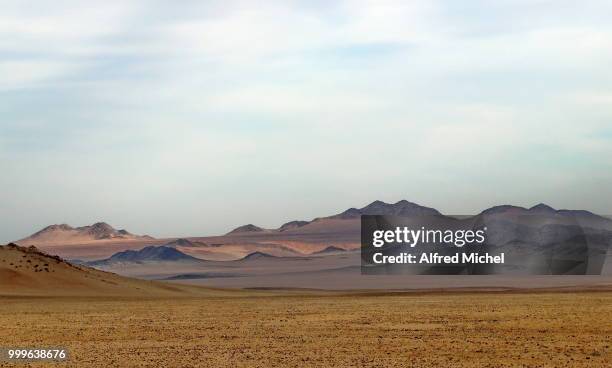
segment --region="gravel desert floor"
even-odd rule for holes
[[[245,296],[223,297],[131,299],[124,298],[34,297],[0,297],[0,347],[31,347],[60,346],[69,349],[69,362],[46,364],[66,367],[297,367],[493,367],[508,366],[551,367],[610,367],[612,361],[612,292],[434,293],[324,295],[288,295],[272,296],[246,292]],[[44,366],[40,363],[22,363],[18,366]]]

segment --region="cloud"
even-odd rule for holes
[[[286,221],[281,214],[318,216],[378,198],[414,200],[460,213],[500,201],[519,203],[536,198],[560,207],[573,207],[572,197],[585,201],[578,207],[605,212],[612,202],[595,197],[593,189],[612,182],[609,166],[610,73],[612,28],[608,21],[610,2],[538,1],[474,1],[467,4],[450,1],[248,1],[172,2],[135,0],[92,3],[61,1],[25,7],[20,1],[4,1],[0,15],[0,169],[7,174],[0,182],[0,214],[11,220],[0,229],[10,239],[26,234],[37,224],[65,221],[83,225],[84,218],[130,224],[146,233],[199,234],[224,231],[243,220],[273,225]],[[512,184],[517,176],[538,176],[540,185]],[[169,224],[166,213],[176,214],[177,221]],[[450,194],[449,183],[456,183],[456,191]],[[9,215],[21,207],[20,216]]]

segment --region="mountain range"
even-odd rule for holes
[[[466,226],[488,226],[490,245],[494,247],[509,247],[507,259],[532,259],[544,264],[548,259],[555,263],[555,267],[567,267],[567,274],[596,273],[608,264],[599,254],[605,254],[612,238],[612,220],[587,211],[558,210],[544,204],[539,204],[529,208],[507,205],[491,207],[473,216],[445,216],[438,210],[406,201],[391,203],[375,201],[361,208],[351,208],[337,214],[308,221],[290,221],[275,229],[267,229],[251,224],[239,227],[226,235],[218,236],[159,239],[153,240],[104,242],[105,239],[125,239],[130,236],[145,239],[120,230],[94,224],[86,227],[74,228],[64,225],[50,226],[29,238],[49,240],[48,234],[68,234],[71,240],[75,239],[74,234],[85,234],[91,243],[47,247],[51,252],[67,258],[84,260],[80,264],[130,276],[155,278],[202,274],[205,279],[218,281],[232,276],[235,283],[239,283],[237,275],[255,274],[270,275],[264,285],[276,284],[276,280],[286,276],[271,276],[295,272],[323,272],[312,277],[326,277],[324,272],[339,272],[338,268],[355,271],[359,266],[360,232],[362,215],[398,216],[395,220],[390,216],[389,221],[398,221],[400,217],[412,218],[415,224],[419,223],[419,216],[433,216],[437,221]],[[509,263],[513,272],[519,265]]]
[[[87,226],[77,227],[73,227],[67,224],[57,224],[48,226],[37,232],[16,242],[19,244],[40,244],[61,242],[65,244],[68,243],[79,243],[102,240],[119,240],[154,239],[147,235],[142,236],[133,234],[123,229],[117,230],[110,225],[104,222],[100,222]]]
[[[227,233],[228,237],[242,237],[254,235],[261,236],[273,236],[277,234],[283,234],[289,237],[293,234],[318,233],[354,233],[358,227],[360,215],[423,216],[445,216],[435,209],[404,200],[393,203],[387,203],[377,200],[361,208],[350,208],[340,213],[330,216],[316,218],[310,221],[298,220],[290,221],[275,229],[267,229],[251,224],[240,226]],[[106,223],[100,222],[92,225],[74,228],[66,224],[54,225],[49,226],[16,242],[23,245],[33,244],[46,246],[56,244],[69,244],[84,243],[108,240],[152,240],[152,237],[135,235],[125,230],[117,230]],[[479,215],[492,216],[501,214],[524,215],[544,215],[567,219],[578,223],[582,226],[588,226],[612,229],[612,220],[583,210],[557,210],[545,204],[539,204],[530,208],[508,205],[495,206],[482,211]],[[204,243],[192,239],[178,239],[164,245],[172,247],[208,246]]]
[[[316,218],[311,221],[291,221],[284,224],[280,227],[276,229],[267,229],[251,224],[238,227],[227,234],[230,235],[271,231],[282,232],[294,230],[306,227],[311,224],[333,220],[359,220],[362,215],[378,215],[407,217],[414,216],[445,216],[434,208],[427,207],[405,200],[401,200],[395,203],[388,203],[377,200],[361,208],[350,208],[338,214],[330,216]],[[579,224],[583,225],[587,224],[594,225],[599,227],[612,225],[612,220],[585,210],[569,210],[565,209],[557,210],[545,204],[541,203],[529,208],[511,205],[505,205],[495,206],[484,210],[478,215],[497,215],[501,214],[522,215],[542,215],[562,217],[575,219]]]

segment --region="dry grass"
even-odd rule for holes
[[[338,367],[441,366],[445,367],[504,366],[556,367],[563,366],[610,367],[612,363],[612,292],[592,293],[560,293],[342,296],[281,296],[267,297],[150,299],[142,300],[111,298],[33,298],[11,297],[0,298],[0,346],[67,346],[72,354],[70,362],[61,366],[88,367],[100,366],[215,367],[293,367],[297,366]]]

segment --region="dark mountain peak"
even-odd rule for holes
[[[337,215],[332,216],[329,218],[346,219],[351,219],[358,218],[362,214],[360,210],[356,208],[350,208],[345,211]]]
[[[525,208],[517,206],[511,205],[499,205],[487,209],[481,212],[481,214],[488,214],[488,215],[504,213],[514,213],[518,214],[527,211]]]
[[[136,258],[137,254],[139,254],[139,251],[131,250],[125,250],[127,251],[123,251],[115,253],[108,258],[110,260],[126,260],[134,258]]]
[[[294,220],[296,221],[291,221],[284,224],[279,228],[279,231],[284,231],[301,227],[306,225],[310,223],[307,221],[302,221]]]
[[[256,251],[247,255],[240,260],[253,260],[265,258],[276,258],[275,256],[265,253],[257,251]]]
[[[432,208],[422,206],[406,200],[401,200],[393,204],[391,204],[378,200],[377,200],[360,209],[351,208],[337,215],[329,217],[331,218],[340,219],[354,219],[358,218],[362,215],[382,215],[405,216],[423,216],[440,215],[440,212]]]
[[[393,204],[389,204],[381,201],[376,201],[365,207],[360,210],[363,215],[395,215],[400,216],[423,215],[436,215],[440,214],[438,211],[432,208],[422,206],[406,200],[402,200]]]
[[[161,246],[147,246],[138,252],[143,258],[147,259],[170,260],[175,260],[183,258],[193,258],[183,253],[176,249],[171,247]]]
[[[395,203],[396,206],[401,205],[399,206],[404,206],[408,205],[413,206],[419,206],[416,203],[408,201],[404,199],[405,200],[401,200]]]
[[[128,250],[116,253],[106,259],[87,263],[88,265],[95,266],[100,266],[107,265],[118,262],[129,262],[138,263],[150,261],[166,262],[173,261],[201,261],[198,259],[188,255],[174,248],[165,246],[148,246],[138,250]]]
[[[376,200],[360,209],[361,212],[367,212],[385,210],[383,209],[388,208],[392,205],[385,202],[378,200]]]
[[[556,213],[557,211],[553,208],[543,203],[540,203],[530,208],[529,209],[530,212],[545,213]]]
[[[264,229],[259,227],[252,224],[248,224],[236,228],[228,233],[229,234],[241,233],[252,232],[260,232],[264,231]]]
[[[441,215],[441,213],[435,209],[419,205],[415,203],[405,200],[401,200],[392,204],[380,200],[376,200],[361,208],[350,208],[338,214],[326,217],[316,218],[311,222],[316,222],[325,219],[340,219],[344,220],[349,219],[357,219],[364,215],[380,215],[403,216],[428,216]]]
[[[433,208],[422,206],[418,204],[404,200],[401,200],[392,205],[392,208],[395,208],[399,212],[398,215],[409,215],[413,214],[420,215],[440,215],[441,213],[437,210]]]

